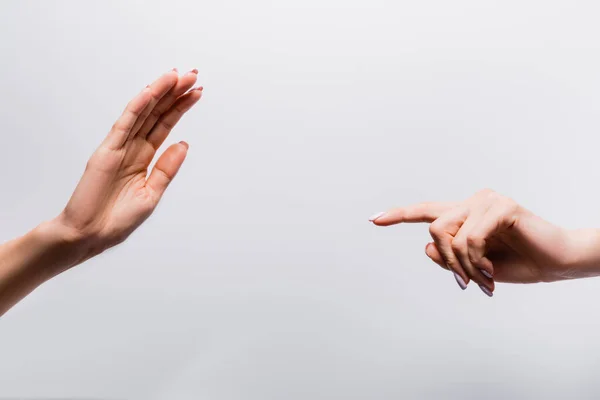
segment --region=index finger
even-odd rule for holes
[[[405,207],[396,208],[375,216],[370,219],[375,225],[382,226],[387,226],[402,223],[431,223],[440,217],[444,213],[458,205],[456,202],[425,202]]]
[[[163,75],[150,85],[149,85],[129,103],[123,113],[114,124],[105,141],[111,149],[120,149],[129,139],[135,135],[159,100],[178,82],[177,72],[171,71]]]

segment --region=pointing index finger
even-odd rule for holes
[[[396,208],[375,216],[371,220],[375,225],[382,226],[388,226],[403,223],[431,223],[440,217],[445,212],[455,207],[458,204],[454,202],[426,202],[404,207]]]

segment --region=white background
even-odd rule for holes
[[[0,240],[9,240],[57,214],[66,202],[88,159],[130,98],[159,75],[176,66],[183,72],[197,66],[206,96],[181,123],[166,144],[185,139],[191,144],[188,160],[156,213],[127,243],[47,283],[0,319],[0,397],[136,399],[481,399],[598,398],[600,280],[525,286],[498,285],[494,299],[488,298],[474,285],[462,293],[451,275],[428,260],[423,251],[428,239],[427,226],[371,227],[366,218],[380,210],[420,201],[462,199],[487,186],[507,195],[551,221],[571,228],[600,226],[598,140],[600,105],[600,7],[597,1],[471,0],[385,1],[381,0],[45,1],[3,0],[0,5]]]

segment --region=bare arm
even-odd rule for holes
[[[0,246],[0,316],[43,282],[123,241],[152,214],[163,194],[185,160],[189,146],[184,142],[172,145],[159,157],[152,171],[148,175],[148,167],[172,129],[180,119],[202,97],[202,88],[192,88],[197,78],[197,71],[193,70],[181,76],[175,70],[163,75],[132,99],[101,145],[92,156],[78,185],[65,209],[55,218],[42,224],[23,236]]]

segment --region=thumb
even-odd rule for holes
[[[448,269],[444,261],[442,256],[437,247],[435,243],[428,243],[425,248],[425,252],[428,257],[435,263],[439,265],[441,267],[445,269]]]
[[[161,198],[170,183],[175,177],[186,157],[189,146],[187,143],[182,141],[182,142],[172,145],[160,156],[146,182],[146,186],[153,191],[157,200]]]

